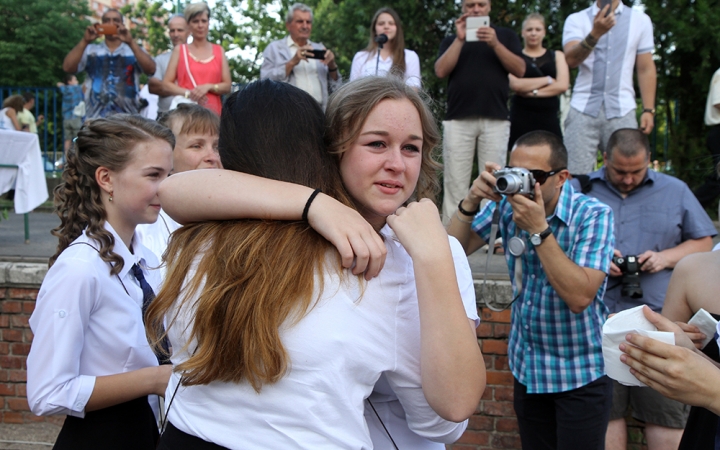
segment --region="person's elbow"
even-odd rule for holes
[[[163,90],[162,80],[161,80],[157,78],[152,77],[148,79],[148,89],[151,94],[153,94],[161,96],[165,96],[165,94]]]
[[[434,67],[435,73],[437,77],[441,79],[446,77],[449,75],[449,71],[446,70],[441,62],[441,60],[437,60]]]
[[[526,70],[526,65],[525,63],[521,58],[520,61],[513,65],[512,70],[509,72],[511,73],[515,76],[519,78],[520,78],[524,77]]]
[[[567,299],[566,303],[571,312],[577,315],[582,313],[591,305],[595,298],[595,291],[591,294],[587,294],[587,293],[575,295]]]

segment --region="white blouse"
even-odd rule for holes
[[[372,76],[376,74],[377,52],[360,51],[355,54],[352,62],[350,78],[351,81],[360,78],[368,76]],[[411,50],[404,49],[406,67],[404,79],[407,85],[415,87],[421,87],[421,83],[420,64],[418,54]],[[380,58],[377,67],[377,75],[384,76],[389,73],[393,62],[392,55],[386,59]]]
[[[376,384],[370,397],[365,403],[365,416],[375,450],[394,450],[393,440],[399,449],[428,450],[445,450],[445,445],[440,442],[434,442],[415,433],[409,428],[405,412],[401,403],[383,375]],[[472,282],[472,274],[464,251],[458,240],[450,238],[451,249],[455,265],[457,278],[462,300],[468,319],[473,321],[476,329],[480,322],[478,314],[474,286]],[[464,431],[467,425],[467,420],[457,425]]]
[[[37,415],[67,414],[78,417],[85,417],[85,407],[92,393],[96,377],[127,372],[159,364],[146,338],[141,311],[143,296],[142,290],[129,269],[136,263],[142,267],[156,267],[158,263],[154,255],[133,237],[133,255],[107,221],[105,227],[115,238],[114,252],[123,257],[124,265],[118,276],[110,276],[110,265],[101,259],[98,250],[100,244],[83,234],[64,250],[49,270],[41,286],[34,311],[29,321],[34,337],[27,361],[27,396],[31,411]],[[143,271],[152,289],[157,290],[160,280],[157,271]],[[157,408],[157,397],[150,396],[151,407]]]
[[[277,383],[264,385],[258,395],[248,383],[213,382],[202,386],[180,386],[168,412],[169,421],[182,431],[231,449],[301,448],[306,449],[369,449],[373,446],[363,414],[365,400],[382,373],[405,408],[409,428],[420,436],[443,442],[453,442],[460,437],[467,424],[447,421],[438,416],[428,404],[422,391],[420,375],[420,322],[412,260],[386,226],[381,232],[386,236],[388,253],[384,268],[378,277],[362,285],[358,278],[348,274],[343,280],[333,269],[325,272],[323,295],[297,324],[287,322],[280,330],[282,340],[290,359],[289,371]],[[168,331],[172,348],[181,349],[185,346],[192,323],[192,311],[178,314],[178,320]],[[187,360],[197,345],[191,341],[186,350],[172,356],[172,362],[177,365]],[[173,372],[166,393],[166,405],[170,402],[181,375]],[[472,279],[463,277],[462,293],[473,289]],[[172,310],[167,319],[175,316]]]

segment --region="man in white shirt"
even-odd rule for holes
[[[268,79],[289,83],[309,93],[325,109],[327,105],[329,94],[342,84],[342,78],[339,73],[333,52],[320,43],[315,43],[309,40],[312,28],[313,15],[311,10],[306,4],[296,3],[290,7],[286,19],[286,28],[289,32],[288,37],[271,42],[263,52],[263,61],[260,74],[261,79]],[[324,59],[314,58],[313,50],[325,50]]]
[[[712,204],[720,194],[720,175],[716,172],[720,164],[720,68],[714,74],[711,81],[706,106],[704,121],[708,129],[706,145],[713,158],[713,171],[703,184],[694,193],[700,203],[704,207],[712,206],[717,207],[717,203]]]
[[[158,114],[163,114],[168,112],[172,101],[172,93],[165,92],[162,84],[162,80],[167,69],[170,58],[172,54],[172,50],[168,50],[155,58],[157,68],[153,76],[148,79],[148,86],[150,94],[155,94],[159,96],[158,105]],[[167,24],[169,35],[173,48],[186,43],[190,34],[189,27],[183,15],[177,14],[169,19]]]
[[[654,125],[656,82],[656,69],[652,56],[654,45],[652,23],[646,14],[623,4],[620,0],[612,0],[612,5],[600,8],[601,0],[597,0],[589,8],[570,15],[565,22],[563,33],[563,47],[569,68],[579,68],[571,101],[571,107],[565,122],[564,141],[569,153],[568,169],[573,174],[587,174],[595,169],[598,148],[603,154],[610,136],[615,130],[623,128],[637,128],[636,103],[633,82],[633,67],[636,67],[643,108],[639,127],[646,135],[651,132]]]

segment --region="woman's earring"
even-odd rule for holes
[[[112,190],[109,197],[109,201],[112,202],[113,200],[113,194]]]

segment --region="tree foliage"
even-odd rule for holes
[[[0,76],[0,85],[11,86],[53,86],[63,78],[62,61],[68,51],[78,43],[82,36],[85,28],[89,23],[85,17],[90,14],[86,0],[0,0]]]
[[[712,75],[720,66],[720,3],[716,0],[659,0],[655,2],[645,1],[646,12],[653,19],[656,49],[656,62],[658,70],[658,104],[675,106],[662,111],[668,118],[667,134],[668,154],[661,154],[665,159],[672,160],[676,175],[692,185],[699,183],[701,179],[713,171],[711,158],[705,147],[706,130],[703,121],[706,100]],[[664,122],[662,115],[659,121]]]
[[[131,29],[132,36],[136,39],[145,43],[149,49],[149,53],[154,56],[164,52],[169,48],[170,42],[166,29],[166,24],[171,12],[164,7],[164,2],[158,1],[149,2],[146,0],[141,0],[135,4],[129,4],[125,6],[120,10],[123,15],[129,18],[133,25]]]

